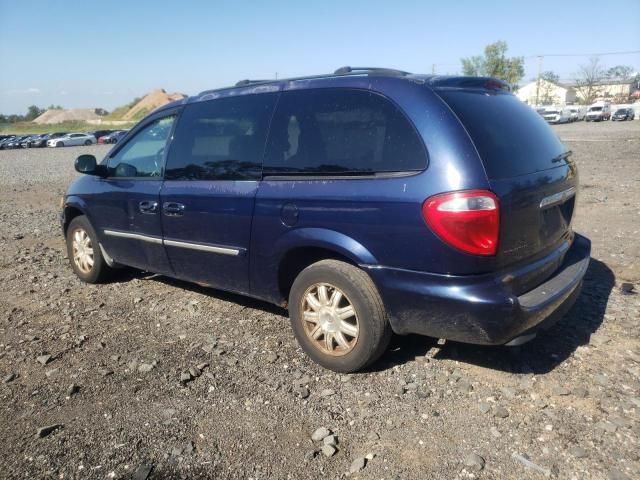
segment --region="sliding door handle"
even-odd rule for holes
[[[163,205],[163,213],[167,216],[181,216],[184,214],[185,206],[184,204],[173,202],[165,202]]]

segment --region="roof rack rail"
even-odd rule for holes
[[[245,80],[238,81],[235,85],[235,87],[248,86],[248,85],[257,84],[263,83],[271,81],[276,81],[274,80],[257,80],[243,79]]]
[[[355,67],[346,66],[338,68],[336,71],[335,69],[334,75],[340,75],[359,74],[370,73],[387,75],[400,76],[404,76],[411,75],[411,73],[405,71],[394,69],[389,68],[371,67]]]
[[[332,73],[289,78],[283,78],[282,81],[293,80],[298,80],[324,78],[336,76],[358,75],[369,74],[376,74],[392,76],[406,76],[412,74],[409,72],[388,68],[370,67],[355,67],[345,66],[339,68]],[[263,80],[256,80],[244,79],[236,83],[234,87],[239,87],[271,82],[277,82],[277,79]]]
[[[247,86],[280,82],[306,80],[310,80],[334,77],[356,75],[377,75],[401,77],[412,75],[410,72],[389,68],[369,67],[356,67],[344,66],[336,70],[332,73],[278,79],[260,80],[254,80],[246,79],[239,81],[232,87],[226,87],[202,91],[199,95],[203,95],[218,91],[222,91],[234,88]]]

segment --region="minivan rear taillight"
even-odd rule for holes
[[[497,248],[499,229],[499,203],[497,198],[492,192],[484,190],[469,190],[467,191],[453,192],[435,195],[424,201],[422,208],[422,214],[429,227],[447,244],[466,253],[477,255],[495,255]]]

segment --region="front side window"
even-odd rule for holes
[[[342,89],[317,89],[285,92],[280,101],[272,124],[264,167],[264,175],[299,174],[317,175],[366,174],[381,172],[419,171],[426,168],[427,161],[426,150],[414,127],[397,107],[381,95],[362,90]]]
[[[168,157],[165,178],[169,180],[251,180],[260,178],[267,131],[277,97],[275,93],[229,97],[189,104],[185,108],[176,127],[174,138]]]
[[[162,173],[162,165],[165,146],[171,132],[175,116],[169,116],[152,122],[139,131],[120,149],[108,160],[108,171],[110,177],[160,177]]]

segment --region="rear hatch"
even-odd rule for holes
[[[494,89],[482,89],[440,88],[435,91],[447,103],[466,129],[477,150],[485,169],[490,187],[500,200],[500,229],[496,259],[496,267],[502,267],[544,255],[572,240],[571,222],[574,211],[578,178],[575,164],[571,154],[539,114],[508,92]]]

